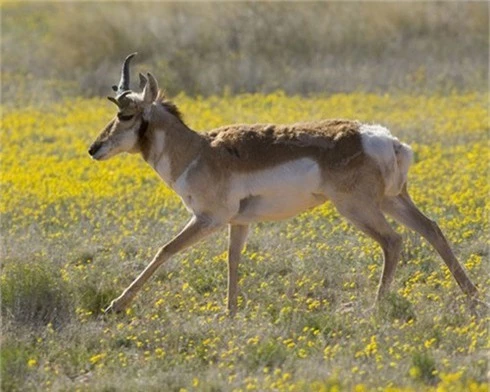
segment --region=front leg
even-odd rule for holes
[[[108,308],[104,309],[106,313],[113,311],[120,312],[124,310],[142,287],[147,280],[151,277],[158,267],[166,261],[173,255],[189,247],[218,229],[223,226],[206,216],[194,216],[181,232],[169,242],[160,249],[150,263],[145,269],[124,291],[119,297],[112,301]]]
[[[228,288],[227,305],[228,311],[231,316],[235,315],[237,308],[238,276],[238,268],[241,252],[244,248],[249,228],[249,225],[234,225],[230,224],[229,229],[228,265]]]

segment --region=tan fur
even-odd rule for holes
[[[330,175],[329,171],[350,166],[354,168],[361,165],[364,161],[357,121],[339,120],[330,120],[289,125],[257,124],[251,125],[241,124],[224,127],[204,133],[197,133],[189,129],[183,122],[177,109],[178,117],[169,112],[163,113],[151,125],[140,141],[140,150],[145,160],[149,159],[152,146],[158,132],[165,132],[166,148],[160,153],[169,157],[172,167],[172,181],[176,180],[193,158],[199,154],[213,170],[232,173],[236,172],[260,170],[289,161],[305,157],[310,157],[318,162],[324,170],[325,178]],[[161,106],[158,111],[166,111],[170,105]]]
[[[246,125],[246,124],[226,126],[210,132],[205,135],[212,150],[211,153],[217,160],[226,161],[226,165],[230,166],[231,170],[248,171],[262,169],[266,166],[273,166],[286,161],[308,156],[318,161],[321,166],[327,168],[333,168],[344,165],[356,157],[362,154],[362,149],[359,132],[359,123],[355,121],[339,120],[327,120],[315,122],[286,125],[264,124]]]
[[[328,120],[287,125],[261,124],[248,125],[240,124],[227,126],[205,133],[196,133],[186,126],[177,107],[158,92],[158,84],[152,75],[148,74],[147,82],[141,94],[127,94],[123,102],[116,101],[123,114],[128,113],[134,117],[126,121],[115,118],[105,127],[89,151],[93,158],[101,160],[121,152],[122,146],[129,152],[138,152],[179,195],[193,216],[181,233],[161,248],[148,266],[121,295],[112,302],[107,311],[122,311],[159,266],[172,256],[226,225],[230,226],[228,256],[228,309],[232,315],[237,309],[238,271],[239,258],[247,237],[249,223],[270,219],[283,219],[330,200],[342,214],[361,230],[379,243],[384,254],[384,266],[378,290],[378,297],[388,291],[400,255],[401,237],[393,230],[384,217],[385,212],[393,216],[403,224],[419,232],[435,247],[466,294],[476,296],[477,290],[456,259],[438,226],[427,218],[415,207],[406,190],[406,176],[411,160],[411,149],[401,144],[385,128],[367,127],[368,131],[363,131],[360,122],[345,120]],[[403,182],[398,195],[393,195],[387,184],[388,179]]]
[[[154,159],[158,160],[165,156],[169,159],[171,166],[171,182],[173,183],[182,173],[187,167],[192,160],[203,148],[204,139],[198,134],[190,129],[182,122],[181,117],[177,117],[174,113],[168,111],[169,105],[159,102],[154,110],[153,119],[144,135],[141,135],[139,148],[142,155],[147,162],[150,159],[156,138],[158,137],[158,133],[164,132],[165,144],[163,151],[154,151],[155,156]]]
[[[168,100],[163,91],[159,89],[155,102],[158,103],[163,106],[164,109],[178,120],[183,124],[185,125],[184,123],[183,116],[179,109],[178,108],[172,101]]]

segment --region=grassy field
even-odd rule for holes
[[[435,252],[418,236],[401,228],[405,241],[391,296],[373,313],[363,313],[373,301],[381,269],[381,253],[376,244],[343,221],[328,203],[286,222],[255,224],[240,267],[239,312],[234,320],[225,316],[226,267],[226,236],[223,231],[163,266],[124,315],[103,316],[100,311],[140,272],[157,249],[181,228],[189,216],[176,197],[138,156],[121,156],[99,164],[88,159],[87,146],[114,112],[107,100],[80,98],[24,108],[4,108],[1,127],[1,229],[3,240],[1,280],[2,312],[1,376],[2,390],[119,391],[373,391],[488,391],[488,317],[472,314],[452,277]],[[342,117],[384,124],[414,148],[416,160],[409,177],[411,194],[423,211],[438,221],[476,284],[486,295],[490,281],[488,274],[489,191],[488,174],[488,94],[480,93],[384,94],[350,93],[305,98],[277,93],[266,95],[211,96],[207,98],[175,97],[191,128],[202,130],[233,122],[281,122]]]

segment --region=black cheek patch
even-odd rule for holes
[[[120,121],[127,121],[131,120],[134,116],[135,115],[124,115],[120,113],[118,113],[117,116]]]

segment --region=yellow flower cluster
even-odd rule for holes
[[[262,223],[254,226],[240,266],[239,312],[233,321],[225,315],[226,267],[226,239],[223,233],[177,257],[160,269],[124,315],[104,317],[100,312],[144,267],[158,248],[180,230],[188,216],[177,198],[138,156],[120,156],[106,162],[93,162],[86,154],[90,142],[115,112],[107,101],[78,99],[41,107],[3,108],[2,129],[0,214],[4,240],[2,288],[9,284],[11,266],[31,263],[57,271],[73,310],[73,318],[35,332],[36,340],[21,328],[5,338],[25,345],[13,353],[26,353],[15,379],[27,381],[19,389],[92,390],[123,389],[174,390],[291,391],[487,391],[488,316],[473,314],[446,267],[432,248],[419,236],[399,226],[405,243],[391,294],[373,313],[365,312],[372,303],[382,266],[379,246],[341,219],[329,203],[282,223]],[[325,118],[350,118],[385,124],[403,141],[412,144],[416,159],[409,175],[409,189],[419,207],[439,223],[471,277],[485,295],[489,286],[488,265],[489,202],[488,159],[490,155],[487,98],[484,94],[410,95],[339,94],[326,97],[291,97],[279,92],[268,95],[250,94],[207,98],[178,96],[175,100],[192,129],[203,130],[234,122],[269,122],[284,123]]]

